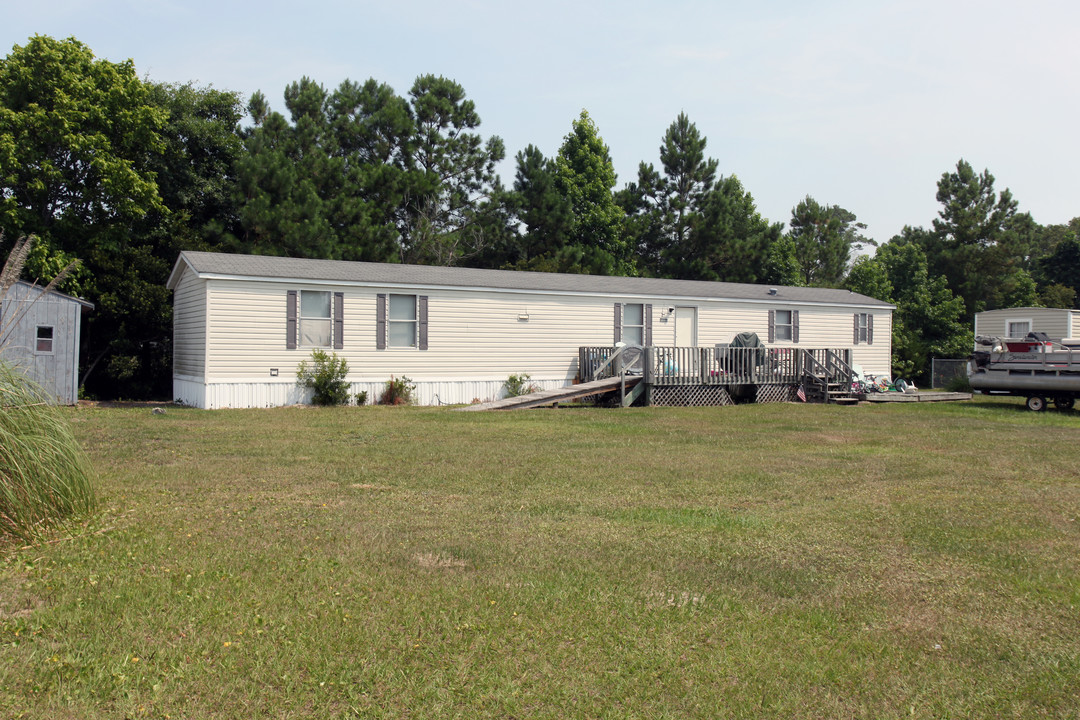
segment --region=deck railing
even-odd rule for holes
[[[642,347],[643,362],[628,362],[634,356],[623,347],[588,346],[579,348],[579,370],[582,381],[626,374],[643,374],[646,383],[659,386],[701,385],[799,384],[808,373],[831,382],[851,384],[850,350],[836,349],[703,347]]]

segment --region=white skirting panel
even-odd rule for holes
[[[238,381],[205,383],[201,381],[174,377],[174,400],[181,404],[207,409],[238,408],[263,408],[310,403],[311,391],[299,388],[294,382]],[[415,386],[414,403],[420,405],[468,404],[475,401],[485,402],[505,396],[504,380],[463,379],[459,380],[412,380]],[[367,391],[367,404],[376,404],[385,388],[386,381],[360,382],[350,384],[351,405],[356,403],[355,395],[363,391]],[[538,389],[549,390],[572,385],[571,379],[531,380]]]

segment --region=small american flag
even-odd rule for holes
[[[797,389],[796,395],[799,400],[804,403],[807,401],[805,392],[804,388],[801,384]]]

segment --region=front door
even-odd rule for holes
[[[675,341],[674,343],[676,347],[697,347],[697,307],[676,307],[674,315],[675,319]]]

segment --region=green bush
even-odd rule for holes
[[[530,382],[531,376],[525,372],[521,374],[511,374],[504,383],[504,387],[507,397],[515,397],[532,393],[538,390],[537,386]]]
[[[83,515],[92,510],[96,502],[92,482],[92,471],[88,460],[57,409],[49,404],[46,393],[9,365],[0,362],[0,538],[12,538],[31,543],[45,530],[62,520]]]
[[[392,376],[386,385],[380,398],[380,404],[387,405],[405,405],[412,404],[415,386],[410,379],[404,376],[396,379]]]
[[[945,389],[950,392],[972,392],[972,388],[968,376],[966,375],[959,375],[952,378],[946,383]]]
[[[368,392],[365,390],[358,392],[355,396],[357,406],[362,406],[367,404]]]
[[[349,370],[345,358],[339,358],[335,353],[327,354],[324,350],[317,349],[312,352],[311,364],[306,360],[301,362],[297,371],[297,385],[314,390],[312,402],[317,405],[333,406],[347,404],[349,400],[349,383],[345,379]]]

